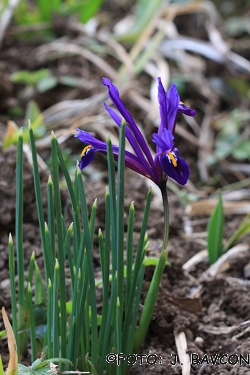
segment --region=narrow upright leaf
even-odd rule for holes
[[[219,193],[218,202],[213,211],[209,220],[207,231],[208,232],[207,243],[208,249],[208,253],[210,264],[212,264],[222,255],[223,251],[223,244],[224,222],[223,204],[222,200],[221,193]]]

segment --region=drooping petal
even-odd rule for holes
[[[158,155],[159,161],[161,165],[162,168],[166,174],[168,176],[173,179],[178,183],[181,185],[185,185],[186,184],[189,177],[190,171],[188,165],[185,160],[186,159],[180,158],[178,149],[175,148],[174,150],[167,153],[163,155]]]
[[[185,106],[185,104],[181,102],[179,102],[178,108],[178,112],[180,112],[186,115],[194,117],[192,116],[195,116],[196,111],[192,109],[188,108],[190,107]]]
[[[106,142],[101,141],[97,139],[92,135],[87,132],[80,129],[76,129],[77,133],[75,137],[79,138],[81,141],[88,144],[83,150],[81,155],[81,159],[79,163],[79,167],[82,171],[93,159],[96,152],[100,152],[107,155],[107,146]],[[125,149],[125,165],[129,168],[142,175],[152,180],[156,183],[158,183],[155,172],[153,169],[148,166],[146,168],[138,157]],[[115,145],[112,145],[112,149],[116,162],[118,159],[119,147]]]
[[[90,145],[87,145],[83,150],[81,154],[81,158],[79,163],[78,165],[80,169],[81,170],[82,170],[90,164],[90,163],[94,158],[96,150]]]
[[[79,139],[82,142],[90,145],[97,151],[101,151],[101,150],[105,151],[107,147],[106,144],[106,142],[101,141],[95,138],[94,136],[87,132],[77,128],[77,130],[76,128],[77,134],[75,134],[75,137]]]
[[[152,139],[153,141],[157,146],[157,153],[159,153],[169,151],[173,148],[174,142],[173,144],[174,137],[172,133],[169,130],[165,129],[161,135],[155,133],[152,135]]]
[[[108,78],[103,78],[103,84],[108,87],[109,92],[109,96],[111,100],[127,123],[130,128],[132,133],[133,133],[136,140],[142,151],[145,155],[151,167],[154,165],[153,158],[150,151],[148,146],[142,134],[133,119],[131,115],[120,98],[118,89],[117,88]]]

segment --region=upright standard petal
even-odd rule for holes
[[[160,111],[160,118],[161,120],[158,132],[160,136],[164,129],[166,129],[173,133],[174,130],[178,106],[180,99],[176,86],[172,84],[168,91],[169,92],[166,92],[163,86],[160,78],[158,78],[158,99]]]
[[[151,177],[156,178],[155,172],[154,171],[146,158],[144,153],[142,151],[140,145],[139,145],[137,140],[129,127],[126,124],[126,130],[125,128],[126,136],[126,137],[133,149],[136,155],[139,159],[141,163],[148,172],[148,175],[154,175]],[[123,120],[112,108],[108,107],[106,103],[104,103],[104,106],[107,111],[119,127],[121,126]]]
[[[116,107],[119,111],[129,127],[135,138],[138,144],[145,156],[151,168],[154,166],[153,158],[148,146],[142,134],[133,119],[131,115],[120,98],[118,89],[117,88],[108,78],[103,78],[103,84],[108,87],[109,92],[109,96],[111,100]]]

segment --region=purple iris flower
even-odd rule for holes
[[[133,119],[131,115],[120,98],[117,87],[107,78],[103,78],[103,84],[108,87],[110,99],[121,115],[121,116],[111,108],[104,104],[107,111],[119,127],[124,121],[126,124],[126,137],[133,149],[134,153],[125,150],[125,165],[129,168],[146,177],[152,180],[160,187],[167,177],[172,178],[180,184],[185,185],[189,177],[189,168],[185,160],[180,157],[178,149],[174,147],[174,134],[177,112],[181,112],[190,116],[195,116],[195,111],[187,107],[181,102],[176,86],[173,83],[167,93],[165,91],[160,78],[158,78],[158,98],[160,113],[160,124],[157,135],[155,132],[152,137],[153,141],[156,145],[156,154],[154,159],[147,144],[142,134]],[[82,151],[79,167],[82,171],[94,158],[94,156],[97,151],[107,154],[107,143],[99,140],[87,132],[76,128],[77,133],[75,136],[88,145]],[[118,146],[112,145],[115,160],[118,159],[119,150]]]

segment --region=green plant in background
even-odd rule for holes
[[[43,116],[40,110],[35,102],[32,100],[28,102],[28,103],[25,115],[26,123],[30,123],[35,137],[37,139],[42,138],[46,132],[46,128],[43,121]],[[2,147],[4,150],[14,144],[18,143],[19,134],[19,130],[15,123],[9,120],[7,131],[4,137]],[[23,140],[26,144],[29,139],[29,134],[28,125],[23,128]]]
[[[119,40],[127,42],[135,42],[146,28],[151,20],[153,19],[153,17],[157,12],[160,8],[163,3],[163,0],[150,1],[148,0],[138,0],[136,3],[135,11],[135,15],[133,25],[129,25],[129,30],[123,34],[118,37]]]
[[[0,16],[1,14],[4,10],[7,4],[8,4],[8,0],[2,0],[2,2],[0,4]]]
[[[219,193],[218,201],[211,215],[208,223],[207,232],[207,243],[208,253],[210,264],[213,264],[241,238],[247,234],[250,230],[250,214],[247,214],[239,226],[227,241],[223,245],[224,231],[224,220],[223,203],[221,193],[220,191]]]
[[[216,127],[219,131],[215,144],[216,154],[221,158],[225,158],[231,156],[238,160],[250,159],[249,136],[249,127],[245,125],[248,124],[250,119],[250,111],[243,111],[236,109],[231,112],[227,118],[222,119],[216,123]]]
[[[82,0],[84,1],[76,0],[36,0],[35,2],[31,3],[26,0],[21,0],[20,4],[15,12],[15,20],[20,24],[32,24],[47,21],[52,21],[53,15],[58,14],[69,16],[70,14],[74,14],[78,16],[80,21],[84,23],[86,22],[97,13],[101,6],[104,0]]]
[[[223,246],[224,224],[224,217],[222,200],[221,193],[219,193],[219,195],[218,202],[211,216],[209,221],[207,230],[208,234],[207,240],[209,260],[212,265],[222,254],[223,252]]]
[[[36,71],[31,72],[26,70],[16,72],[11,75],[11,81],[15,83],[22,83],[33,88],[34,87],[38,86],[40,82],[44,79],[48,78],[51,74],[49,70],[44,68],[43,68]]]
[[[55,75],[48,69],[43,68],[36,71],[31,72],[26,70],[22,71],[17,71],[11,75],[11,80],[13,83],[26,85],[21,95],[22,99],[30,98],[35,92],[41,94],[56,87],[59,84],[71,87],[76,87],[79,82],[79,79],[73,76],[64,75],[59,77]]]

